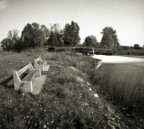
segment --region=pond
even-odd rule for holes
[[[99,55],[93,55],[92,57],[94,58],[101,59],[103,63],[137,63],[144,62],[144,56],[138,57],[133,57],[119,56],[111,55],[113,56]]]
[[[124,79],[122,80],[124,81],[127,77],[127,80],[131,80],[131,83],[134,83],[137,78],[141,76],[143,76],[144,78],[144,56],[138,57],[134,57],[118,56],[112,56],[98,55],[94,55],[91,57],[96,58],[102,60],[103,66],[102,64],[103,72],[111,74],[112,78],[113,76],[115,77]],[[144,82],[144,79],[143,80]]]

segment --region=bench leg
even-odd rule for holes
[[[47,65],[47,61],[45,60],[43,64],[46,65]]]
[[[42,65],[42,69],[44,72],[44,65]]]
[[[34,61],[34,68],[36,69],[38,65],[36,61]]]
[[[36,75],[38,77],[42,76],[41,75],[41,69],[37,69],[36,72],[37,70]]]
[[[14,85],[14,89],[17,90],[19,89],[21,84],[21,80],[17,72],[18,71],[13,71],[13,75]]]
[[[24,81],[23,83],[22,81],[22,87],[21,87],[24,92],[32,92],[33,90],[33,88],[32,81],[28,82]]]

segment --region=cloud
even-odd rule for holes
[[[7,6],[7,0],[0,0],[0,10],[2,10],[6,8]]]

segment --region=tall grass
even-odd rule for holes
[[[118,64],[112,65],[112,66],[107,64],[106,66],[105,64],[101,70],[101,71],[103,74],[99,82],[100,87],[101,93],[105,96],[120,108],[122,111],[128,115],[134,116],[135,114],[139,116],[144,116],[144,81],[143,79],[144,73],[137,70],[137,72],[135,72],[131,71],[132,68],[135,68],[129,64],[120,66],[116,67],[114,66]],[[124,71],[123,73],[122,70]],[[123,67],[123,69],[121,68]],[[130,69],[130,72],[129,70]]]

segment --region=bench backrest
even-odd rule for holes
[[[42,58],[40,56],[36,59],[33,60],[37,61],[35,62],[42,61]]]
[[[30,63],[18,71],[13,71],[13,75],[14,83],[15,90],[18,90],[21,83],[21,80],[20,75],[27,71],[28,70],[33,70],[34,69],[31,63]]]
[[[34,59],[34,67],[38,67],[36,66],[41,65],[43,64],[43,61],[41,57],[40,56],[36,59]]]
[[[18,75],[21,75],[22,74],[29,69],[29,70],[33,70],[34,69],[31,63],[30,63],[24,67],[18,71],[17,70]]]

